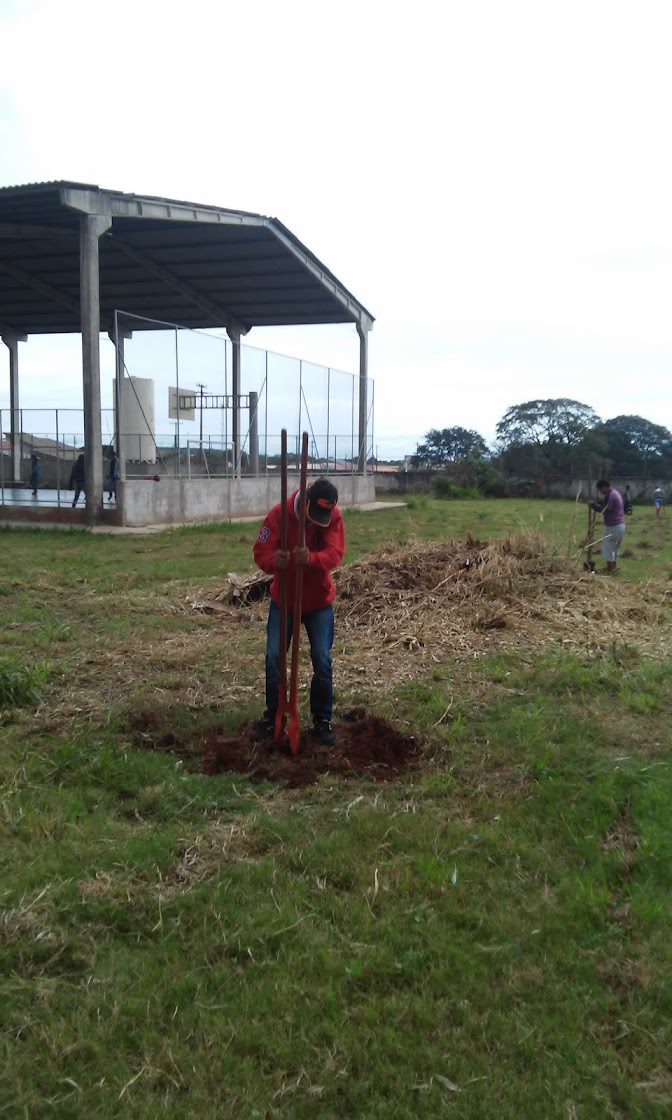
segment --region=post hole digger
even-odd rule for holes
[[[301,457],[298,511],[298,535],[296,551],[294,610],[292,634],[292,644],[289,701],[289,720],[287,730],[292,755],[298,754],[299,745],[300,723],[298,707],[298,684],[299,652],[302,612],[303,577],[306,548],[306,499],[307,477],[308,433],[303,433]]]
[[[287,568],[278,568],[279,598],[279,663],[278,702],[274,727],[274,740],[281,741],[285,731],[285,718],[289,717],[287,732],[292,754],[296,755],[299,749],[300,723],[298,707],[298,678],[303,582],[303,564],[296,561],[289,698],[287,692],[287,626],[288,610],[287,587]],[[308,433],[303,433],[300,469],[300,484],[298,498],[298,530],[297,549],[302,555],[305,550],[306,495],[307,479]],[[284,428],[281,434],[281,498],[280,521],[280,549],[282,554],[287,555],[287,433]]]
[[[279,666],[278,697],[274,728],[274,740],[281,741],[285,731],[285,720],[289,710],[287,687],[287,568],[278,571],[279,595]],[[287,557],[287,432],[284,428],[281,433],[281,491],[280,514],[280,551]]]
[[[299,489],[287,493],[287,437],[284,431],[281,442],[281,500],[266,516],[254,546],[254,560],[263,571],[273,575],[267,630],[265,688],[267,709],[251,730],[252,741],[281,741],[286,731],[292,753],[298,752],[300,728],[298,701],[300,630],[304,626],[309,640],[313,672],[310,689],[310,706],[314,735],[322,745],[334,744],[335,736],[331,726],[332,710],[332,670],[331,653],[334,637],[333,602],[336,590],[330,573],[341,564],[345,550],[344,526],[337,504],[338,494],[333,484],[323,477],[307,484],[308,456],[308,435],[303,433]],[[287,655],[290,641],[292,645],[289,683],[287,679]]]

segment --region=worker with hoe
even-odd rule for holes
[[[335,587],[331,574],[342,562],[345,552],[345,535],[336,486],[321,477],[309,486],[306,493],[306,548],[297,547],[299,520],[299,490],[287,498],[287,550],[281,550],[281,504],[275,505],[266,516],[253,548],[254,561],[263,572],[274,575],[268,619],[265,670],[266,711],[252,729],[252,739],[256,742],[273,739],[278,698],[280,650],[280,598],[278,572],[287,572],[287,644],[292,638],[296,565],[303,566],[301,618],[309,639],[313,673],[310,692],[310,703],[314,734],[320,743],[331,746],[337,740],[332,725],[332,649],[334,637],[334,610]]]
[[[616,569],[619,551],[625,535],[625,520],[623,499],[619,491],[613,488],[608,480],[602,479],[596,483],[596,488],[600,496],[599,500],[591,502],[591,507],[598,513],[602,513],[604,517],[604,530],[601,551],[602,556],[606,563],[606,574],[613,574]]]

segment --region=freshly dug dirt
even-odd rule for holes
[[[416,738],[402,734],[381,718],[365,713],[363,709],[355,709],[345,714],[342,722],[335,725],[338,740],[334,746],[320,746],[308,729],[301,734],[299,754],[292,757],[288,743],[252,743],[248,734],[235,737],[213,734],[206,739],[203,750],[203,768],[205,773],[213,775],[225,771],[239,773],[254,781],[274,781],[293,788],[314,784],[323,773],[347,777],[364,776],[380,781],[389,780],[418,763],[419,746]]]

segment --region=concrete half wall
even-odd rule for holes
[[[179,479],[162,476],[159,482],[148,480],[132,480],[118,483],[117,506],[120,524],[133,527],[158,524],[176,524],[222,520],[249,515],[263,515],[280,500],[280,477],[229,479]],[[374,476],[347,475],[329,477],[339,491],[339,505],[346,507],[375,501]],[[290,493],[299,486],[298,475],[288,475],[288,489]]]

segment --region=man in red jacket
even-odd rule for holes
[[[345,537],[343,521],[337,505],[338,491],[327,479],[318,479],[308,487],[306,511],[306,549],[297,548],[299,491],[295,491],[287,500],[287,552],[280,550],[281,507],[279,503],[267,514],[254,546],[254,561],[264,572],[274,575],[267,629],[266,666],[266,711],[251,732],[254,741],[273,738],[275,717],[278,701],[280,625],[278,570],[287,572],[287,638],[289,646],[292,636],[296,564],[303,565],[302,620],[309,638],[313,673],[310,694],[310,703],[315,735],[322,744],[332,745],[336,737],[331,725],[332,711],[332,664],[331,653],[334,637],[334,611],[335,586],[330,573],[341,564],[345,551]]]

